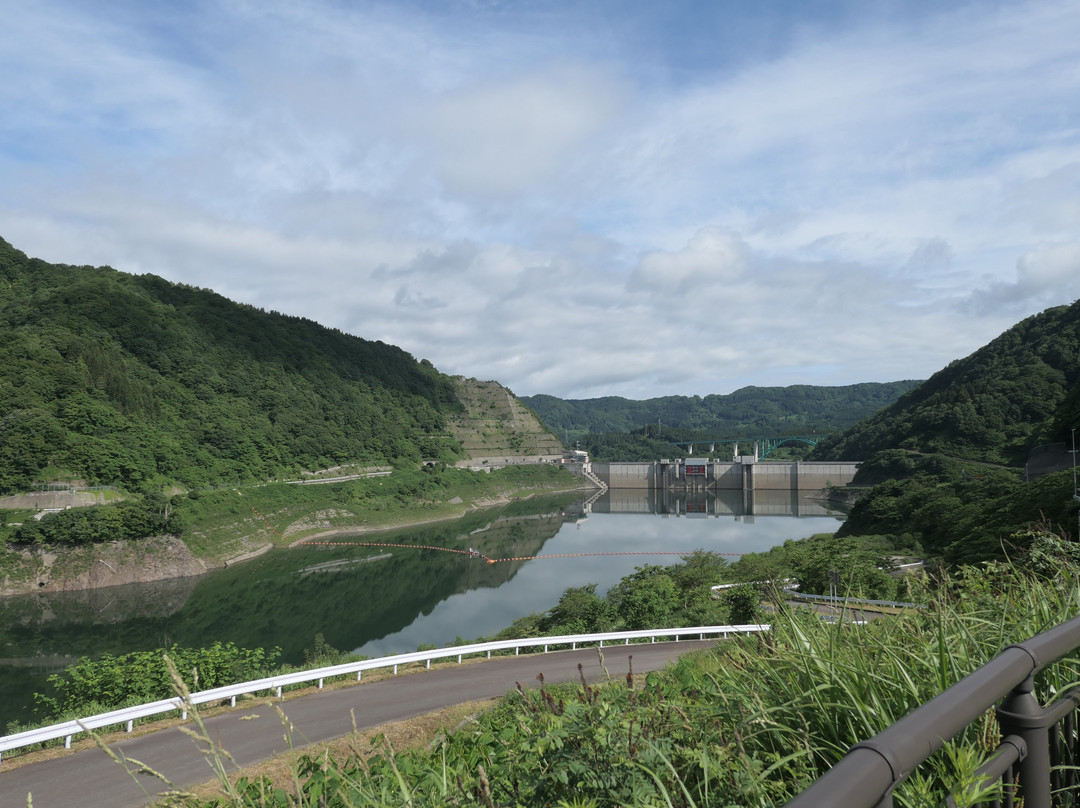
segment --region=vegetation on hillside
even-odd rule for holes
[[[270,485],[245,489],[241,497],[231,488],[205,493],[187,504],[182,514],[187,524],[184,540],[199,555],[227,554],[234,543],[268,542],[285,545],[326,529],[373,529],[458,516],[469,507],[467,501],[508,499],[545,491],[577,489],[583,484],[562,466],[548,465],[510,465],[486,473],[450,467],[428,466],[417,469],[398,469],[391,475],[316,486]]]
[[[179,535],[184,528],[177,506],[177,497],[170,500],[160,494],[150,493],[139,499],[98,506],[75,508],[45,514],[40,520],[29,518],[11,530],[13,542],[24,544],[45,544],[53,547],[94,544],[109,541],[140,539],[167,534]],[[0,528],[0,549],[6,542],[5,531]]]
[[[484,472],[439,465],[397,469],[390,474],[313,485],[271,484],[241,488],[224,487],[167,498],[156,492],[106,505],[72,508],[8,524],[0,521],[0,563],[5,556],[4,544],[41,545],[58,548],[170,534],[179,536],[201,558],[228,558],[265,543],[286,544],[327,529],[378,529],[402,523],[460,516],[470,502],[526,496],[553,490],[572,490],[584,484],[559,464],[511,465]]]
[[[452,380],[396,347],[354,337],[307,320],[234,303],[210,291],[171,283],[153,275],[132,276],[111,269],[50,264],[27,256],[0,239],[0,427],[0,493],[25,490],[37,483],[76,478],[95,484],[114,484],[131,491],[148,491],[174,482],[189,487],[257,480],[350,462],[382,463],[394,460],[458,457],[459,444],[448,435],[446,418],[461,409]]]
[[[592,460],[614,462],[634,462],[664,459],[682,459],[692,455],[684,443],[694,441],[692,456],[707,457],[722,461],[732,461],[736,448],[741,454],[753,454],[754,442],[749,437],[733,441],[716,442],[716,433],[708,430],[695,430],[668,426],[660,427],[654,424],[644,426],[629,432],[586,433],[576,442],[579,448],[586,450]],[[778,446],[769,453],[769,458],[775,460],[802,460],[808,457],[813,447],[812,443],[801,439],[792,439]],[[770,435],[761,434],[757,437],[812,437],[815,441],[819,436],[804,435],[799,436],[774,433]]]
[[[1012,466],[1022,466],[1030,450],[1037,445],[1070,440],[1070,429],[1080,424],[1080,300],[1069,306],[1059,306],[1027,318],[969,356],[953,362],[927,380],[863,422],[817,445],[814,458],[865,460],[882,450],[899,449]]]
[[[565,400],[547,394],[522,398],[555,433],[572,441],[588,433],[633,432],[645,427],[670,427],[707,433],[713,437],[749,437],[826,432],[850,426],[880,410],[917,385],[916,380],[886,383],[866,383],[835,387],[796,385],[785,387],[746,387],[727,395],[670,396],[638,401],[613,396],[580,400]]]
[[[674,445],[671,441],[685,434],[685,430],[676,430],[669,428],[660,429],[655,425],[628,432],[617,432],[587,433],[576,442],[579,447],[587,452],[591,460],[613,462],[633,462],[683,458],[687,455],[684,448]]]
[[[913,470],[907,475],[881,482],[857,500],[836,535],[849,536],[872,533],[904,538],[922,546],[927,556],[940,559],[949,564],[974,563],[1001,557],[1018,549],[1024,550],[1024,529],[1033,524],[1044,525],[1072,539],[1076,540],[1077,504],[1072,498],[1073,479],[1071,471],[1053,473],[1029,482],[1023,482],[1017,474],[1001,469],[979,469],[977,474],[970,473],[962,463],[938,456],[917,456],[911,459]],[[908,455],[895,450],[881,455]]]
[[[210,647],[201,649],[182,648],[174,645],[162,651],[138,651],[116,656],[106,654],[95,660],[84,657],[49,678],[50,694],[37,694],[38,705],[44,714],[58,720],[63,716],[82,717],[129,705],[144,704],[174,696],[173,683],[163,659],[164,654],[170,658],[191,691],[205,690],[267,676],[277,668],[275,661],[280,654],[280,649],[271,650],[238,648],[235,644],[215,642]]]
[[[854,484],[868,487],[855,504],[837,536],[875,534],[901,538],[921,545],[926,555],[951,564],[976,563],[1025,549],[1025,527],[1038,523],[1076,542],[1077,511],[1072,473],[1068,469],[1027,480],[1021,468],[1033,448],[1057,442],[1061,460],[1066,461],[1074,429],[1080,427],[1080,305],[1080,301],[1027,318],[967,358],[956,361],[872,417],[821,442],[811,455],[815,459],[863,459]]]

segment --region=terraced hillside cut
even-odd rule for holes
[[[472,465],[534,462],[558,460],[563,454],[563,445],[516,396],[496,381],[481,381],[454,376],[457,396],[465,408],[465,413],[448,418],[451,433],[456,440],[460,441],[469,459],[465,463]]]

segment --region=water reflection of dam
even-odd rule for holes
[[[826,502],[808,497],[797,489],[733,490],[697,490],[612,488],[594,499],[588,509],[591,513],[626,514],[655,514],[665,516],[692,518],[727,517],[750,521],[756,516],[793,517],[820,517],[840,514],[828,507]]]

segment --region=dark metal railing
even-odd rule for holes
[[[846,756],[802,793],[787,803],[786,808],[893,808],[893,790],[935,752],[994,707],[1002,736],[998,748],[975,774],[975,781],[1002,783],[998,806],[1020,804],[1027,808],[1053,808],[1080,805],[1077,772],[1078,761],[1077,712],[1080,705],[1080,687],[1072,688],[1044,709],[1033,695],[1035,676],[1046,667],[1080,647],[1080,616],[1026,641],[1006,648],[1000,655],[874,737],[853,746]]]

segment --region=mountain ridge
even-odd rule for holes
[[[727,394],[657,397],[640,401],[613,396],[588,399],[565,399],[541,394],[521,398],[554,432],[576,437],[588,433],[611,432],[629,432],[660,421],[663,427],[691,430],[707,430],[733,437],[756,436],[768,431],[795,432],[826,432],[852,425],[880,409],[920,384],[916,379],[882,383],[867,382],[841,386],[794,385],[783,387],[748,386]]]

